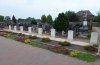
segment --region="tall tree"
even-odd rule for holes
[[[37,25],[37,23],[35,19],[33,18],[31,22],[32,25]]]
[[[42,15],[41,20],[42,23],[45,23],[46,21],[46,16],[44,15]]]
[[[68,20],[72,22],[79,21],[79,17],[75,12],[71,11],[68,11],[65,13],[68,18]]]
[[[98,15],[94,17],[94,22],[100,22],[100,12],[98,12]]]
[[[47,17],[47,23],[51,24],[51,26],[53,22],[52,17],[53,16],[49,15]]]
[[[16,19],[14,15],[13,14],[12,20],[15,25],[16,23]]]
[[[4,21],[4,16],[0,15],[0,22],[3,21]]]
[[[64,13],[60,13],[56,19],[55,19],[54,23],[54,27],[57,31],[61,31],[66,30],[69,25],[69,23],[68,19]]]
[[[5,21],[10,21],[11,20],[10,16],[5,16]]]

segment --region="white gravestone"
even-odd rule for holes
[[[91,35],[90,43],[93,45],[93,44],[97,44],[98,40],[98,33],[96,32],[92,32]]]
[[[63,37],[65,32],[63,31],[62,31],[62,35]]]
[[[83,21],[83,26],[87,26],[87,21]]]
[[[100,46],[99,44],[97,55],[100,55]]]
[[[17,27],[15,25],[14,27],[14,31],[17,31]]]
[[[74,31],[70,30],[68,32],[68,38],[69,40],[73,40],[73,32]]]
[[[23,26],[20,26],[20,31],[23,32]]]
[[[28,33],[32,33],[32,27],[28,27]]]
[[[51,37],[55,37],[55,29],[51,29]]]
[[[11,25],[9,25],[9,31],[11,31]]]
[[[40,34],[41,35],[43,31],[42,28],[38,28],[38,34]]]

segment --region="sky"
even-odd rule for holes
[[[77,11],[84,10],[90,10],[95,16],[99,10],[100,12],[100,0],[0,0],[0,15],[9,16],[13,17],[11,16],[15,15],[16,18],[22,18],[33,17],[37,19],[40,19],[43,14],[47,15],[46,16],[50,14],[51,16],[52,14],[53,19],[58,16],[59,13],[69,11],[69,10],[72,11],[79,12]]]

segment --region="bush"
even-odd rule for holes
[[[63,46],[70,46],[72,44],[69,42],[66,41],[62,42],[57,43]]]
[[[76,50],[75,51],[71,51],[70,54],[70,56],[75,57],[79,54],[77,53],[80,53],[80,51]]]
[[[37,36],[29,36],[30,39],[37,39]]]
[[[86,53],[78,53],[78,55],[76,57],[81,60],[89,62],[93,62],[96,61],[96,57],[93,55]]]
[[[84,46],[84,49],[91,52],[97,52],[97,48],[94,46],[89,46],[91,45],[87,46]]]
[[[26,43],[26,44],[31,42],[31,40],[30,39],[26,39],[25,38],[24,43]]]
[[[21,36],[25,36],[25,34],[19,33],[16,35]]]
[[[30,42],[30,46],[31,45],[35,47],[42,47],[42,44],[35,41],[31,41],[33,42]]]
[[[42,42],[50,42],[50,39],[48,38],[42,38]]]
[[[91,34],[89,34],[88,33],[87,38],[91,38]]]
[[[4,37],[10,38],[11,36],[11,34],[4,34]]]

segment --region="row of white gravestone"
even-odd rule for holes
[[[97,32],[93,32],[91,33],[91,37],[90,41],[91,45],[98,43],[98,33]],[[73,36],[74,34],[72,33],[75,33],[71,30],[69,30],[68,33],[68,38],[69,40],[73,40]],[[55,29],[51,29],[51,37],[55,37],[56,32]],[[38,28],[38,34],[42,35],[43,30],[41,29],[43,28]],[[28,33],[32,33],[32,27],[28,27]],[[23,26],[20,26],[20,31],[23,32],[24,30],[23,31]],[[17,31],[17,27],[15,25],[14,27],[14,31]],[[9,25],[9,29],[11,32],[11,25]]]
[[[90,45],[97,44],[98,42],[98,33],[96,32],[92,32],[91,34]],[[69,30],[68,33],[68,38],[69,40],[73,40],[73,33],[75,33],[71,30]],[[55,29],[51,29],[51,37],[55,37],[56,33]],[[43,29],[42,28],[38,28],[38,34],[41,35],[42,35]],[[28,33],[32,33],[32,27],[28,27]],[[96,54],[100,55],[100,44],[98,48],[98,53]],[[20,31],[23,32],[24,30],[23,31],[23,26],[20,26]],[[14,31],[17,31],[17,27],[15,25],[14,27]],[[11,28],[12,29],[10,25],[9,24],[9,29],[11,32]]]

